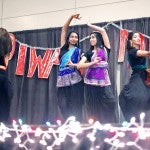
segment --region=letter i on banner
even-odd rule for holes
[[[24,44],[20,44],[19,49],[18,57],[16,70],[15,74],[18,75],[23,75],[24,74],[25,62],[26,58],[27,46]]]
[[[128,31],[124,29],[120,30],[120,46],[119,51],[118,62],[123,62],[124,61],[125,51],[125,46],[126,44],[125,43],[128,35]]]

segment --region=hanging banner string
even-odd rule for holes
[[[108,25],[110,25],[110,24],[119,29],[122,30],[122,28],[114,23],[112,22]],[[149,39],[150,39],[150,36],[146,35],[142,33],[143,36]],[[126,30],[129,32],[131,32],[131,30]]]
[[[21,44],[24,45],[29,48],[32,48],[40,50],[45,50],[49,49],[54,50],[58,48],[59,48],[61,47],[52,48],[48,48],[40,47],[36,47],[26,44],[23,43],[18,40],[16,40],[17,44],[18,42],[20,46]]]
[[[46,48],[40,47],[36,47],[26,44],[23,43],[18,40],[16,40],[17,43],[25,45],[30,48],[32,47],[33,48],[40,50],[45,50],[49,49],[54,50],[58,48],[59,48],[61,47],[51,48]],[[103,28],[107,28],[110,24],[111,25],[115,27],[120,30],[122,30],[122,28],[118,25],[112,22],[107,23],[104,27],[103,25]],[[85,37],[80,40],[79,42],[83,42],[85,40],[90,38],[89,34],[88,36]],[[150,36],[143,34],[142,33],[143,36],[149,39],[150,39]],[[132,31],[130,30],[126,30],[130,32]]]
[[[40,50],[45,50],[49,49],[54,50],[58,48],[59,49],[62,47],[51,48],[37,47],[32,46],[21,42],[18,40],[15,41],[20,45],[24,45],[29,48],[34,48]],[[83,38],[78,42],[83,42],[85,40],[90,38],[90,36],[88,36]]]

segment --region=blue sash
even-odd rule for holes
[[[72,69],[70,70],[74,69],[72,67],[67,65],[67,63],[70,59],[73,63],[77,63],[79,59],[79,57],[80,49],[76,47],[74,47],[72,48],[65,53],[60,60],[60,64],[59,69],[61,71],[68,69]],[[78,53],[76,56],[75,51],[79,52]]]

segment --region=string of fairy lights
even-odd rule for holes
[[[73,144],[78,144],[80,141],[81,135],[86,137],[89,141],[91,144],[90,150],[95,150],[101,148],[101,144],[102,142],[106,143],[110,146],[110,150],[115,150],[126,147],[131,147],[131,146],[137,149],[138,150],[143,150],[144,148],[140,145],[139,141],[145,141],[150,139],[150,128],[148,128],[144,127],[144,122],[145,114],[141,112],[140,117],[140,121],[138,124],[133,116],[130,121],[131,122],[123,122],[121,127],[116,126],[112,124],[101,124],[101,123],[97,121],[95,122],[91,119],[89,120],[89,124],[84,125],[77,121],[76,120],[74,116],[69,117],[63,124],[60,120],[57,120],[57,124],[56,125],[52,125],[48,122],[46,122],[46,127],[41,127],[39,126],[33,127],[29,125],[25,124],[24,125],[20,119],[17,121],[19,122],[13,121],[12,126],[7,126],[3,123],[0,124],[0,142],[5,142],[10,138],[14,139],[13,140],[14,144],[17,144],[20,148],[24,148],[26,150],[31,150],[33,145],[37,142],[37,138],[40,146],[41,144],[47,150],[52,150],[59,146],[66,141],[68,137],[70,137],[69,138]],[[132,141],[131,138],[127,139],[127,137],[130,135],[128,134],[132,135]],[[100,133],[104,133],[105,131],[105,136],[101,136],[102,134]]]

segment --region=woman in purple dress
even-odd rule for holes
[[[95,31],[90,34],[90,42],[91,46],[89,51],[86,52],[78,64],[73,64],[70,61],[70,65],[75,65],[78,69],[82,68],[86,68],[84,80],[85,86],[85,101],[87,112],[87,120],[90,118],[100,121],[102,123],[115,123],[116,121],[116,99],[112,91],[111,87],[111,83],[109,78],[108,69],[108,56],[110,52],[110,48],[111,50],[109,39],[105,30],[105,29],[102,28],[94,25],[88,24],[88,26],[95,30]]]

